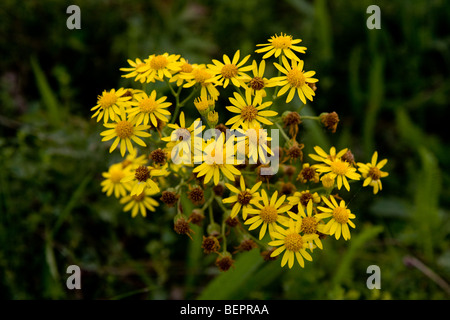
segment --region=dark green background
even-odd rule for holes
[[[0,234],[0,297],[4,299],[104,299],[119,298],[142,299],[198,298],[253,299],[448,299],[450,275],[449,224],[450,146],[447,137],[450,116],[449,107],[450,36],[448,30],[450,7],[448,1],[342,1],[262,0],[190,1],[71,1],[81,8],[81,30],[67,30],[67,4],[61,1],[3,1],[0,5]],[[101,173],[117,159],[117,154],[109,155],[98,134],[102,127],[89,118],[98,95],[104,90],[131,84],[122,79],[119,68],[127,66],[126,59],[144,58],[153,53],[178,53],[195,63],[206,63],[225,54],[231,55],[239,48],[243,54],[253,53],[256,43],[265,43],[270,36],[281,31],[300,39],[307,48],[305,69],[315,70],[320,81],[316,95],[308,110],[316,115],[328,111],[338,111],[341,121],[335,135],[302,127],[300,134],[308,148],[315,142],[351,148],[357,161],[368,162],[374,150],[389,161],[385,168],[391,175],[383,181],[383,191],[375,197],[365,188],[346,196],[357,216],[357,229],[353,231],[351,241],[326,241],[324,250],[306,268],[280,269],[279,262],[263,263],[256,251],[241,256],[233,270],[220,276],[210,257],[204,257],[198,246],[200,230],[192,243],[172,232],[172,215],[158,212],[146,218],[132,219],[113,198],[108,198],[100,191]],[[66,269],[71,263],[82,267],[82,290],[71,291],[65,288]],[[373,264],[381,266],[382,290],[368,290],[366,268]],[[381,9],[381,30],[368,30],[366,7],[376,3]],[[405,265],[405,258],[422,264]]]

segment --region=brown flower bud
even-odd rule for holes
[[[319,116],[322,124],[323,124],[325,128],[329,130],[333,133],[335,133],[339,120],[338,114],[335,112],[331,112],[333,113],[323,113]]]

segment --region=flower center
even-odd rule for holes
[[[237,197],[237,200],[240,204],[245,205],[249,204],[249,203],[252,198],[252,194],[247,191],[243,191],[239,193]]]
[[[253,77],[249,83],[249,84],[252,89],[257,91],[261,90],[265,87],[263,78],[259,77]]]
[[[117,97],[114,93],[108,92],[109,93],[105,93],[100,97],[99,102],[99,103],[103,109],[106,109],[114,105],[117,101]]]
[[[252,105],[248,105],[248,106],[243,107],[241,111],[241,117],[245,120],[250,122],[254,120],[256,117],[258,112],[256,108]]]
[[[283,49],[287,48],[291,46],[291,42],[292,38],[291,36],[278,36],[274,38],[273,37],[272,43],[273,47],[279,49]]]
[[[368,173],[368,176],[372,178],[373,180],[377,180],[380,179],[381,175],[381,171],[376,167],[372,167],[372,169],[371,167]]]
[[[135,173],[135,177],[139,182],[143,182],[150,178],[150,173],[149,169],[145,166],[140,166],[136,169]]]
[[[194,69],[192,72],[195,82],[203,84],[205,80],[206,80],[212,77],[211,76],[210,73],[203,69]]]
[[[312,200],[313,200],[313,195],[309,192],[303,192],[300,197],[300,202],[304,208],[305,207],[306,207],[309,201]]]
[[[119,122],[118,122],[116,127],[115,129],[116,133],[119,138],[124,139],[129,137],[133,135],[133,128],[134,128],[132,123],[128,121],[124,120]]]
[[[339,160],[334,160],[330,165],[332,172],[338,175],[345,175],[348,171],[349,164],[350,163]]]
[[[234,77],[238,74],[238,68],[233,64],[227,64],[222,67],[221,72],[222,76],[227,79]]]
[[[305,234],[313,234],[316,232],[317,228],[317,224],[318,224],[315,218],[313,217],[306,217],[302,219],[302,229]]]
[[[277,211],[274,207],[270,206],[266,206],[261,210],[260,215],[261,218],[264,222],[269,223],[273,223],[277,221],[278,215]]]
[[[300,88],[305,84],[306,80],[306,79],[302,70],[297,69],[293,69],[289,71],[287,75],[287,79],[291,86],[296,88]]]
[[[291,233],[286,236],[284,242],[285,240],[285,246],[287,250],[296,252],[303,248],[303,241],[302,236],[296,233]]]
[[[150,64],[151,68],[157,70],[162,69],[166,67],[168,63],[168,61],[166,57],[162,55],[157,55],[151,60]]]
[[[145,197],[145,191],[140,194],[138,195],[134,195],[133,194],[132,199],[137,202],[141,202]]]
[[[153,99],[149,98],[145,98],[139,102],[139,105],[141,112],[146,113],[150,113],[154,111],[158,106],[157,102]]]
[[[184,63],[181,67],[181,68],[180,72],[184,72],[189,73],[193,71],[193,69],[192,65],[188,63]]]
[[[179,141],[183,141],[187,140],[188,141],[190,139],[191,135],[190,131],[185,128],[180,128],[176,129],[175,133],[178,138]]]
[[[304,179],[309,180],[313,180],[315,178],[316,174],[316,172],[314,168],[310,167],[306,167],[302,169],[301,173]]]
[[[124,170],[118,169],[114,169],[113,171],[112,169],[110,173],[111,175],[110,179],[112,183],[117,184],[115,183],[120,183],[121,180],[125,175],[123,171]]]
[[[348,222],[349,215],[347,209],[342,207],[338,207],[333,210],[333,216],[335,220],[339,223],[344,224]]]

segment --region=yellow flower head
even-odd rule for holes
[[[131,210],[131,215],[134,219],[139,212],[144,218],[147,214],[147,210],[154,212],[159,204],[156,200],[151,197],[155,192],[149,189],[145,189],[143,192],[137,195],[128,195],[122,198],[120,201],[121,204],[126,204],[122,210],[126,212]]]
[[[240,190],[233,185],[228,183],[225,184],[230,191],[235,194],[231,196],[222,200],[224,204],[225,203],[234,203],[230,216],[232,218],[236,217],[242,207],[242,215],[244,220],[246,220],[248,213],[248,209],[252,208],[252,204],[258,201],[260,197],[258,190],[262,183],[262,181],[258,182],[250,189],[246,187],[245,181],[243,176],[241,174],[240,181]]]
[[[169,82],[176,82],[176,84],[178,87],[182,86],[185,80],[181,77],[180,76],[181,73],[191,73],[197,65],[195,64],[190,64],[186,59],[182,58],[180,58],[180,66],[179,64],[180,70],[171,77],[173,78],[170,78]]]
[[[371,162],[366,164],[362,163],[357,163],[358,169],[361,173],[363,177],[364,181],[363,185],[364,187],[369,185],[373,187],[373,194],[377,194],[379,190],[382,190],[381,178],[387,177],[390,173],[382,171],[381,170],[387,162],[387,159],[384,159],[377,163],[378,155],[377,151],[375,151],[372,157]]]
[[[303,40],[299,39],[293,39],[292,36],[281,33],[280,36],[276,35],[272,36],[268,41],[270,43],[260,44],[256,45],[264,48],[255,50],[256,53],[261,53],[266,52],[262,58],[267,59],[273,55],[277,58],[282,53],[287,57],[292,60],[300,60],[297,56],[293,51],[305,53],[306,47],[295,46]]]
[[[345,240],[349,240],[351,237],[348,225],[349,226],[355,229],[355,225],[350,219],[355,219],[355,215],[351,213],[350,209],[347,209],[344,199],[340,201],[339,206],[335,198],[330,194],[330,200],[323,196],[322,197],[323,202],[328,206],[326,207],[319,206],[318,209],[323,213],[320,213],[315,216],[321,219],[331,218],[324,227],[323,232],[331,235],[335,235],[335,239],[339,239],[341,234]]]
[[[241,62],[239,62],[240,55],[240,51],[237,50],[233,57],[233,61],[227,55],[223,55],[223,63],[215,59],[212,60],[213,64],[208,65],[208,68],[218,75],[215,78],[225,89],[231,81],[234,86],[239,87],[244,86],[242,79],[245,75],[244,72],[251,70],[252,66],[243,66],[249,58],[250,54],[243,58]]]
[[[120,181],[124,183],[129,182],[131,183],[131,191],[130,195],[139,195],[146,190],[150,191],[154,194],[158,193],[161,190],[154,180],[153,182],[153,177],[159,177],[168,175],[167,168],[167,163],[165,166],[159,169],[151,166],[147,166],[143,165],[138,167],[134,170],[133,170],[126,176]]]
[[[244,224],[250,224],[249,230],[255,229],[261,226],[259,234],[260,241],[264,236],[268,228],[269,233],[272,237],[275,230],[275,226],[278,224],[286,225],[289,221],[288,217],[281,215],[291,209],[292,205],[285,204],[286,194],[278,198],[278,191],[275,191],[270,199],[270,201],[265,189],[261,189],[261,196],[260,200],[264,203],[255,202],[254,204],[258,209],[248,209],[248,214],[255,214],[255,216],[246,220]]]
[[[143,84],[146,80],[146,78],[142,75],[145,73],[144,68],[140,69],[146,65],[146,62],[144,62],[140,59],[138,57],[135,61],[128,59],[127,61],[131,67],[125,68],[120,68],[120,72],[121,71],[129,72],[121,77],[130,78],[135,77],[135,81],[139,81]]]
[[[208,99],[208,95],[214,100],[218,100],[219,92],[216,88],[217,82],[214,76],[214,71],[210,70],[204,65],[198,65],[193,67],[193,70],[190,72],[181,72],[179,75],[180,78],[185,80],[187,82],[182,86],[185,88],[189,88],[195,85],[200,85],[201,91],[199,96],[205,99]]]
[[[167,99],[166,95],[158,99],[157,100],[156,94],[156,90],[153,90],[149,96],[144,92],[140,94],[135,97],[135,101],[130,102],[130,105],[134,107],[127,110],[130,120],[136,119],[136,124],[138,125],[142,123],[146,126],[150,121],[154,127],[158,126],[157,118],[163,122],[167,122],[170,120],[166,117],[170,117],[171,113],[166,109],[173,104],[169,102],[165,102]]]
[[[122,183],[121,179],[128,175],[132,169],[129,167],[123,167],[121,163],[117,163],[110,166],[107,172],[103,172],[102,175],[104,179],[101,183],[102,188],[102,192],[106,192],[107,196],[111,196],[114,193],[115,198],[119,198],[121,196],[125,196],[131,189],[129,183]]]
[[[288,229],[285,229],[280,226],[276,226],[276,230],[272,233],[274,240],[268,243],[270,246],[279,247],[271,253],[270,257],[275,257],[284,252],[281,262],[281,266],[284,267],[288,263],[289,268],[292,268],[296,259],[300,267],[304,267],[304,259],[312,261],[311,255],[305,250],[309,248],[309,242],[319,237],[317,234],[305,234],[301,235],[301,220],[294,221],[293,219],[289,219],[288,224]]]
[[[140,125],[136,126],[135,120],[127,120],[123,112],[115,123],[105,123],[104,126],[109,129],[100,133],[103,137],[102,141],[107,141],[116,138],[110,148],[110,154],[118,146],[120,141],[120,150],[122,157],[125,155],[126,149],[130,153],[134,152],[132,141],[144,147],[147,145],[138,137],[150,137],[151,135],[144,130],[150,129],[150,126],[144,125]]]
[[[241,126],[244,130],[257,128],[261,127],[261,124],[271,125],[274,124],[265,117],[273,117],[279,114],[275,111],[271,110],[264,110],[272,104],[272,102],[265,102],[259,105],[254,98],[252,100],[251,92],[246,90],[245,96],[245,100],[241,95],[234,91],[234,98],[228,98],[233,105],[234,106],[228,106],[226,107],[230,112],[238,114],[227,121],[225,125],[232,125],[231,129],[235,129]]]
[[[274,63],[275,67],[285,76],[275,77],[272,81],[276,81],[281,88],[278,92],[277,96],[284,95],[288,90],[289,92],[286,99],[286,103],[289,103],[294,98],[296,91],[302,103],[306,104],[305,96],[308,100],[313,101],[313,96],[315,96],[315,91],[308,85],[318,82],[318,79],[312,78],[315,74],[315,71],[311,71],[305,72],[303,70],[304,64],[303,60],[298,61],[292,60],[290,65],[287,59],[283,55],[282,60],[283,67],[279,63]]]
[[[161,55],[150,55],[148,59],[145,59],[145,64],[136,70],[145,78],[147,83],[151,82],[155,82],[155,80],[162,81],[166,78],[170,79],[174,73],[178,72],[181,68],[181,64],[178,60],[181,56],[172,54],[165,53]]]
[[[120,90],[111,89],[109,92],[105,90],[102,94],[98,96],[97,105],[90,110],[92,111],[96,110],[96,111],[91,118],[97,117],[97,122],[103,118],[105,124],[110,119],[113,121],[115,121],[121,113],[125,111],[129,106],[129,100],[131,100],[131,96],[127,94],[127,90],[123,88],[118,89]]]
[[[249,75],[244,76],[243,80],[246,85],[246,90],[250,91],[251,95],[255,96],[254,103],[258,104],[262,104],[262,100],[266,97],[267,93],[266,94],[265,88],[277,86],[277,82],[272,79],[268,79],[264,77],[266,63],[263,59],[258,66],[257,62],[254,60],[252,64],[251,69],[253,77],[247,76]]]

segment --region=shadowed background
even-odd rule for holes
[[[7,299],[181,299],[187,298],[230,299],[448,299],[450,295],[449,205],[450,193],[450,145],[447,139],[449,112],[450,35],[446,32],[450,15],[450,4],[445,1],[348,1],[258,0],[236,1],[73,1],[81,10],[81,30],[67,30],[67,5],[60,1],[25,1],[18,6],[16,1],[6,0],[0,4],[0,193],[0,298]],[[305,268],[281,269],[278,262],[264,263],[256,250],[242,255],[231,271],[221,274],[200,248],[201,234],[199,229],[191,242],[173,232],[173,215],[158,211],[145,218],[131,218],[117,201],[100,192],[101,173],[118,158],[116,153],[109,155],[106,144],[100,143],[101,126],[91,119],[91,110],[102,91],[132,84],[121,77],[119,68],[128,66],[126,59],[144,58],[153,53],[177,53],[195,63],[205,63],[240,49],[242,54],[253,54],[256,44],[265,43],[270,36],[282,32],[301,38],[308,49],[304,57],[307,70],[316,70],[319,81],[316,96],[308,110],[315,114],[336,111],[341,120],[334,136],[318,128],[300,130],[301,139],[310,149],[315,142],[324,147],[351,148],[357,161],[369,162],[373,151],[378,150],[379,158],[388,158],[389,177],[383,180],[383,190],[374,198],[369,188],[357,190],[349,205],[357,218],[351,241],[329,241]],[[82,290],[66,290],[66,268],[73,263],[82,268]],[[366,7],[375,3],[381,7],[381,30],[368,30]],[[381,290],[367,290],[368,265],[378,265],[381,269]]]

